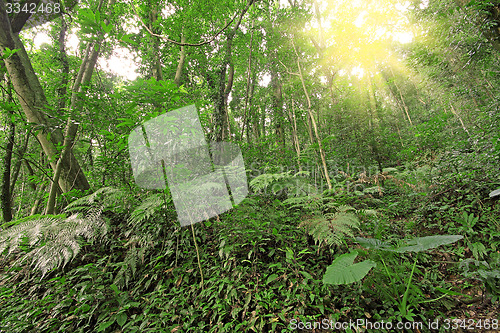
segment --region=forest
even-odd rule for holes
[[[0,0],[0,332],[500,332],[500,96],[500,1],[493,0]]]

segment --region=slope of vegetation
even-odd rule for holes
[[[9,2],[0,0],[0,94],[2,163],[0,241],[0,332],[330,332],[441,332],[456,331],[495,332],[500,330],[500,116],[496,90],[500,89],[499,8],[497,2],[449,0],[411,1],[202,1],[199,6],[185,0],[134,2],[84,0],[78,3],[62,3],[65,11],[33,20],[12,11]],[[229,141],[242,148],[250,194],[235,208],[185,228],[180,226],[171,189],[147,190],[136,184],[127,147],[129,135],[136,127],[169,111],[195,103],[207,142]],[[104,61],[118,52],[131,52],[138,77],[127,79],[107,69]],[[39,46],[30,37],[46,34],[48,42]]]

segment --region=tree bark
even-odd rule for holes
[[[283,125],[283,101],[282,86],[277,74],[275,70],[272,68],[271,73],[272,99],[273,119],[274,117],[275,134],[277,138],[278,145],[281,146],[281,153],[284,154],[285,144],[285,139]]]
[[[0,50],[3,54],[8,48],[12,50],[17,49],[19,50],[4,61],[8,73],[12,81],[16,93],[19,99],[20,104],[27,118],[28,122],[38,125],[38,129],[36,136],[50,162],[54,171],[56,167],[56,158],[58,153],[55,147],[63,142],[62,133],[53,123],[49,121],[44,112],[47,108],[47,102],[46,97],[24,47],[17,34],[12,31],[7,14],[4,0],[0,0]],[[61,175],[59,182],[61,189],[65,192],[69,191],[74,188],[85,190],[90,187],[88,181],[71,151],[63,161]]]
[[[300,59],[297,50],[292,38],[292,43],[297,59],[297,64],[299,72],[299,76],[307,102],[307,109],[311,122],[312,126],[314,130],[315,137],[318,144],[319,151],[322,163],[325,179],[327,183],[328,189],[332,190],[331,180],[328,173],[328,167],[327,167],[325,154],[321,140],[320,141],[318,130],[312,109],[312,106],[309,94],[306,87],[300,63]]]
[[[252,23],[250,41],[250,47],[248,61],[247,77],[246,88],[245,99],[244,104],[243,117],[241,133],[241,138],[243,138],[243,135],[245,131],[245,128],[249,129],[248,128],[247,124],[248,116],[248,108],[250,97],[251,76],[252,72],[252,52],[253,46],[254,26],[255,20],[253,20]],[[248,134],[248,130],[247,131],[247,141],[249,142]]]
[[[5,153],[3,166],[4,168],[2,178],[1,201],[3,221],[8,222],[12,220],[12,208],[11,204],[12,200],[11,196],[10,187],[11,169],[12,155],[15,137],[15,125],[10,118],[11,113],[10,111],[7,115],[8,132],[7,141],[5,148]]]
[[[179,60],[176,71],[174,82],[178,87],[179,85],[180,87],[181,83],[182,72],[186,58],[186,46],[181,44],[181,48],[179,56]],[[181,43],[185,43],[186,40],[184,32],[181,35]]]
[[[155,35],[152,35],[153,60],[153,66],[152,70],[153,76],[157,81],[163,80],[163,75],[161,62],[160,49],[160,38]],[[156,3],[150,4],[151,8],[149,15],[149,29],[156,34],[160,33],[154,25],[158,18],[158,7]]]
[[[55,210],[55,201],[58,188],[57,187],[63,171],[63,166],[64,162],[72,152],[72,147],[75,140],[78,128],[78,124],[73,119],[75,112],[81,109],[81,96],[90,81],[96,64],[104,35],[100,34],[95,42],[87,44],[86,54],[81,66],[73,87],[70,108],[65,130],[63,145],[63,150],[55,168],[53,166],[54,174],[50,188],[49,197],[46,208],[45,214],[53,214]],[[116,0],[109,0],[109,15],[111,15],[111,8]],[[99,11],[103,5],[104,0],[101,0],[98,7]],[[107,18],[103,23],[110,24]]]
[[[240,14],[237,22],[231,31],[227,35],[224,59],[218,73],[219,78],[218,91],[215,102],[214,120],[215,134],[215,141],[219,142],[225,140],[228,133],[227,110],[227,98],[232,88],[232,82],[234,74],[234,67],[232,67],[232,45],[234,37],[241,23],[243,17],[250,8],[255,0],[248,0],[247,4]],[[227,86],[226,83],[226,75],[229,67],[229,76]]]

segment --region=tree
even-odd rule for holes
[[[46,113],[49,107],[45,94],[34,71],[27,53],[24,46],[19,37],[18,32],[14,31],[6,11],[6,4],[4,0],[0,0],[0,50],[3,55],[10,54],[3,60],[8,73],[11,79],[14,89],[27,120],[37,126],[36,136],[38,140],[49,160],[53,170],[56,170],[58,151],[56,147],[63,144],[63,135],[55,122],[47,117]],[[81,190],[87,190],[90,186],[78,162],[70,150],[60,164],[61,174],[58,183],[63,192],[67,192],[74,188]]]

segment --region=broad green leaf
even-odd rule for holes
[[[500,189],[496,189],[498,190],[495,190],[489,193],[489,197],[491,198],[495,197],[500,196]]]
[[[459,235],[438,235],[434,236],[418,237],[409,241],[403,246],[394,249],[394,251],[399,253],[410,252],[419,252],[424,251],[435,248],[439,246],[453,243],[463,238],[463,236]]]
[[[354,264],[353,263],[358,253],[355,251],[340,256],[334,260],[332,264],[327,269],[323,277],[323,282],[329,284],[340,285],[353,283],[359,281],[367,275],[371,268],[375,267],[376,263],[371,260],[367,260]]]
[[[123,327],[127,320],[127,316],[126,313],[122,312],[117,315],[117,320],[116,318],[117,323],[121,326],[119,327]]]
[[[100,332],[104,331],[105,330],[115,322],[115,319],[114,318],[106,322],[100,324],[97,331]]]
[[[278,275],[277,274],[273,274],[269,276],[267,280],[266,284],[268,284],[272,282],[278,278]]]
[[[389,250],[389,244],[378,239],[373,238],[369,238],[357,237],[355,238],[358,243],[365,248],[369,249],[384,250]]]
[[[114,284],[111,284],[110,287],[117,295],[119,292],[118,287]]]

